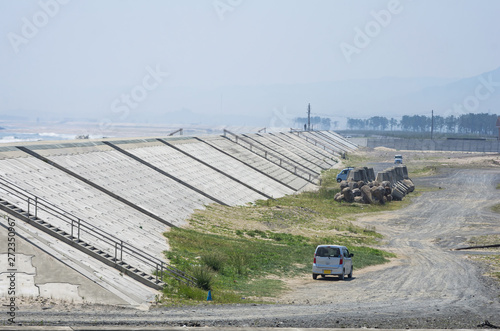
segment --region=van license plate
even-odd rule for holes
[[[331,274],[331,270],[324,270],[324,274]]]

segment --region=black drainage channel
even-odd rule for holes
[[[171,227],[177,227],[171,223],[135,204],[125,199],[97,184],[96,184],[81,176],[41,155],[25,147],[21,146],[16,146],[18,149],[43,161],[72,176],[95,188],[108,195],[129,206],[152,218],[153,218]]]
[[[173,180],[206,197],[219,204],[227,206],[229,205],[220,200],[208,194],[176,177],[155,166],[148,162],[125,150],[107,141],[103,141],[103,143],[126,155],[131,158],[147,166],[152,169]]]
[[[286,183],[279,180],[257,168],[241,160],[236,157],[217,147],[208,142],[196,137],[192,137],[195,139],[206,144],[211,147],[220,152],[240,162],[254,170],[269,178],[286,187],[294,191],[298,190],[291,186]],[[256,155],[260,157],[260,155],[256,154]]]
[[[274,198],[243,182],[232,176],[213,166],[184,151],[162,139],[158,138],[157,140],[183,154],[208,167],[217,172],[244,186],[265,197],[274,200]]]

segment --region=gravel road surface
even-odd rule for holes
[[[495,188],[500,179],[500,170],[488,169],[444,169],[439,175],[429,178],[413,180],[417,186],[435,186],[443,189],[424,193],[415,199],[411,206],[398,211],[360,217],[355,223],[375,226],[377,231],[386,236],[384,249],[396,253],[399,257],[387,265],[355,271],[353,279],[345,281],[332,278],[312,280],[311,276],[290,280],[291,291],[279,298],[277,304],[267,305],[206,305],[178,308],[152,308],[148,311],[102,306],[89,306],[20,307],[15,320],[25,325],[42,321],[47,325],[129,325],[148,326],[152,325],[193,326],[323,327],[418,328],[479,328],[486,320],[493,325],[500,325],[500,290],[497,283],[484,275],[487,270],[467,257],[468,252],[451,250],[465,245],[468,238],[479,235],[500,233],[500,216],[489,211],[489,207],[500,200],[500,191]]]

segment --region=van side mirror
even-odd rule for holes
[[[350,252],[349,257],[353,257],[354,255],[355,254],[351,253]]]

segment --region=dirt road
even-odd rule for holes
[[[203,306],[179,308],[161,308],[148,311],[85,306],[69,311],[57,309],[25,309],[18,313],[17,320],[23,323],[42,320],[47,324],[80,325],[103,324],[146,325],[168,325],[330,327],[429,328],[474,328],[486,320],[495,325],[500,325],[500,292],[498,286],[490,279],[484,276],[484,271],[481,266],[468,259],[466,253],[450,250],[464,245],[467,238],[485,234],[500,233],[500,216],[489,211],[489,206],[500,201],[500,191],[495,188],[500,179],[500,170],[482,169],[445,169],[437,177],[415,180],[417,186],[435,186],[443,189],[424,193],[405,209],[380,215],[371,215],[360,218],[356,223],[374,225],[377,231],[387,236],[385,249],[396,253],[399,258],[386,265],[354,272],[353,280],[341,281],[334,278],[313,280],[310,276],[289,281],[292,291],[286,294],[274,305],[259,305]]]
[[[390,312],[396,316],[408,313],[432,314],[434,312],[459,312],[466,315],[483,316],[487,319],[500,314],[499,293],[489,281],[485,281],[482,270],[470,261],[463,252],[451,251],[451,249],[464,246],[466,239],[475,236],[496,233],[500,233],[500,217],[490,211],[488,207],[498,202],[500,194],[494,187],[500,180],[500,171],[477,170],[448,170],[446,174],[423,180],[416,180],[417,185],[435,185],[443,189],[425,193],[406,209],[382,215],[372,215],[359,219],[357,223],[376,226],[377,231],[383,233],[388,240],[386,249],[397,254],[399,258],[392,263],[356,274],[353,280],[348,282],[331,279],[322,281],[304,280],[302,284],[296,282],[297,289],[283,298],[288,301],[302,302],[338,303],[342,302],[346,309],[360,307],[366,315],[372,312]]]

